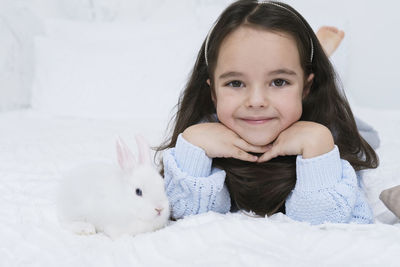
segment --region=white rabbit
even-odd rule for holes
[[[158,229],[164,227],[168,221],[170,213],[169,203],[165,192],[163,179],[151,163],[150,149],[142,137],[136,136],[139,153],[139,158],[137,162],[129,149],[119,137],[116,144],[117,155],[119,166],[108,163],[102,163],[98,162],[82,165],[69,171],[65,176],[60,185],[60,191],[58,197],[58,211],[60,222],[74,232],[80,234],[93,234],[97,232],[102,232],[114,239],[125,234],[133,235]]]

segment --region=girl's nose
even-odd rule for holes
[[[248,91],[247,102],[247,107],[252,108],[263,108],[267,106],[268,104],[268,100],[265,91],[265,89],[260,87],[256,87],[258,88],[252,88]]]

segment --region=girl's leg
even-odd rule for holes
[[[324,50],[328,57],[330,57],[334,52],[337,48],[343,39],[345,34],[344,31],[338,29],[338,28],[331,26],[324,26],[320,28],[319,28],[316,34],[318,39],[320,42]]]

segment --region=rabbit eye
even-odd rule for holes
[[[137,188],[135,192],[136,192],[136,195],[141,196],[142,196],[142,190],[138,188]]]

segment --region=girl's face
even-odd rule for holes
[[[219,121],[232,130],[249,143],[256,145],[265,145],[274,141],[281,132],[300,119],[302,112],[302,99],[307,93],[313,78],[313,73],[305,80],[303,71],[300,64],[300,57],[295,40],[288,34],[263,30],[245,26],[241,26],[225,38],[220,47],[216,68],[214,74],[214,92],[213,101],[215,105]]]

